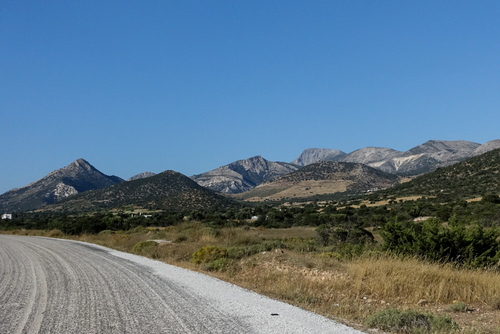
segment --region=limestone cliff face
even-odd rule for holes
[[[260,156],[256,156],[251,158],[237,161],[202,174],[191,176],[192,179],[202,186],[218,192],[231,194],[240,193],[249,190],[262,183],[297,170],[300,166],[282,162],[276,162],[268,161]]]
[[[500,140],[494,140],[482,145],[472,142],[462,140],[456,141],[430,140],[405,152],[394,150],[389,148],[369,147],[363,148],[341,156],[337,156],[339,160],[328,159],[328,150],[324,150],[323,155],[318,150],[314,159],[301,159],[304,165],[310,164],[314,160],[319,161],[335,161],[359,163],[390,173],[402,175],[415,175],[430,172],[440,167],[448,166],[472,157],[500,147]],[[311,154],[307,155],[305,150],[301,156],[294,161],[298,161],[303,156],[312,156]]]
[[[340,150],[328,149],[310,148],[303,151],[299,157],[291,163],[301,166],[305,166],[314,163],[318,161],[338,161],[342,159],[346,154]]]
[[[32,210],[58,201],[71,195],[90,190],[107,187],[123,181],[120,177],[104,175],[83,159],[78,159],[66,167],[53,171],[43,178],[20,188],[14,189],[0,195],[0,211],[10,212],[13,211],[23,211]]]
[[[340,161],[346,162],[359,163],[374,167],[381,162],[397,156],[402,153],[393,149],[387,148],[371,147],[367,147],[355,151],[344,156]]]

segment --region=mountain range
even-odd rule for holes
[[[234,200],[227,198],[199,185],[189,178],[178,172],[168,170],[152,176],[139,178],[135,180],[119,183],[109,187],[92,190],[70,196],[44,209],[47,210],[86,211],[92,211],[129,205],[138,205],[145,208],[167,210],[182,211],[200,209],[204,210],[211,209],[219,209],[238,205]]]
[[[392,186],[398,183],[399,177],[393,174],[387,173],[365,165],[357,163],[326,161],[318,161],[291,173],[282,176],[262,184],[236,197],[246,200],[278,200],[303,197],[308,197],[314,195],[330,194],[341,192],[351,191],[357,193],[372,190],[384,189]]]
[[[299,157],[290,163],[269,161],[259,156],[237,161],[202,174],[191,176],[191,178],[203,186],[218,192],[230,194],[239,194],[250,190],[263,183],[295,171],[300,168],[319,161],[330,161],[359,163],[385,172],[402,176],[412,176],[430,172],[438,168],[450,165],[496,148],[500,148],[500,140],[491,141],[482,145],[467,141],[450,141],[430,140],[405,152],[398,151],[390,148],[370,147],[359,149],[347,154],[339,150],[311,148],[304,150]]]
[[[192,190],[200,191],[207,188],[214,192],[230,194],[240,194],[256,189],[254,193],[243,194],[243,198],[272,196],[270,198],[284,197],[292,195],[305,196],[315,192],[322,193],[341,191],[354,187],[359,191],[368,188],[383,188],[394,184],[394,176],[412,176],[430,172],[439,168],[455,164],[468,158],[480,155],[500,147],[500,140],[493,140],[481,145],[467,141],[447,141],[431,140],[404,152],[388,148],[367,147],[348,153],[333,149],[318,149],[312,148],[304,150],[300,156],[291,163],[270,161],[259,156],[237,161],[204,173],[191,176],[191,180],[179,173],[179,175],[196,185]],[[173,194],[171,189],[161,193],[155,193],[158,189],[151,185],[146,187],[138,186],[140,182],[158,182],[169,188],[169,182],[164,173],[157,174],[146,172],[131,177],[126,181],[116,176],[110,176],[103,174],[83,159],[79,159],[65,167],[49,173],[46,177],[20,188],[10,190],[0,196],[0,211],[6,212],[31,210],[58,202],[66,198],[79,198],[81,204],[92,199],[90,206],[107,206],[102,203],[124,203],[130,186],[143,194],[130,192],[130,198],[139,201],[153,203],[162,207],[172,207],[166,198]],[[343,170],[347,165],[320,164],[310,167],[316,171],[311,174],[305,167],[322,161],[331,162],[360,164],[394,175],[385,179],[361,184],[352,178],[348,180]],[[314,187],[292,182],[290,178],[280,178],[286,175],[296,178],[300,170],[308,175],[315,175],[316,178],[300,181],[318,185]],[[183,197],[178,194],[185,193],[179,189],[169,201],[173,203]],[[163,204],[159,204],[149,194],[156,194],[164,199]],[[117,192],[98,192],[97,190],[114,186]],[[374,173],[357,165],[357,170],[363,170],[366,175]],[[222,205],[220,201],[212,198],[206,202]],[[79,196],[81,192],[93,193],[91,197]]]
[[[303,166],[318,161],[336,161],[361,163],[386,172],[401,175],[416,175],[429,172],[441,167],[448,166],[471,157],[476,156],[500,147],[500,140],[494,140],[481,145],[477,143],[462,140],[458,141],[452,141],[430,140],[407,151],[403,152],[388,148],[370,147],[362,148],[347,154],[337,150],[313,149],[306,149],[302,153],[293,163]]]

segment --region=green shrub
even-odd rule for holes
[[[467,304],[463,302],[455,302],[457,303],[450,304],[448,307],[448,309],[454,312],[466,312],[468,309]]]
[[[219,259],[223,258],[227,258],[228,254],[227,249],[223,248],[220,248],[216,246],[207,246],[201,248],[196,252],[192,255],[191,262],[197,264],[201,264],[210,262]]]
[[[394,309],[388,309],[376,313],[367,318],[365,324],[369,327],[375,327],[384,331],[388,331],[400,333],[414,333],[449,332],[458,329],[458,325],[448,316],[435,316],[431,314],[424,314],[414,310],[403,311]]]
[[[228,265],[229,261],[227,258],[222,258],[203,264],[201,266],[203,270],[212,271],[221,271],[225,270]]]
[[[132,249],[133,252],[136,253],[141,253],[147,249],[148,248],[158,247],[157,246],[157,242],[150,240],[146,241],[141,241],[134,245]]]

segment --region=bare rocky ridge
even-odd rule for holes
[[[127,181],[131,181],[140,179],[150,177],[156,175],[155,173],[149,172],[142,172],[144,173],[137,174],[126,180]]]
[[[477,143],[462,140],[456,141],[430,140],[405,152],[398,151],[388,148],[369,147],[357,150],[341,157],[338,161],[360,163],[390,173],[401,175],[415,175],[430,172],[440,167],[448,166],[494,149],[500,147],[500,140],[494,140],[481,145]],[[327,161],[329,159],[321,158],[318,160]]]
[[[303,151],[299,157],[291,163],[301,166],[305,166],[314,163],[318,161],[338,161],[347,154],[339,150],[327,149],[311,148]]]
[[[401,152],[393,149],[388,148],[370,147],[359,149],[344,156],[340,161],[346,162],[361,163],[376,168],[382,161],[386,161],[401,154]]]
[[[473,152],[473,156],[476,156],[481,155],[487,152],[491,151],[495,149],[500,148],[500,139],[495,140],[489,141],[476,148]]]
[[[39,180],[20,188],[14,189],[0,195],[0,211],[5,212],[30,210],[53,203],[69,196],[90,190],[107,187],[124,181],[116,176],[110,176],[103,174],[83,159],[78,159],[66,167],[53,171],[43,178]]]
[[[200,185],[217,192],[232,194],[240,193],[249,190],[262,183],[297,170],[300,166],[282,162],[276,162],[268,161],[260,156],[256,156],[251,158],[237,161],[202,174],[191,176],[191,179]]]

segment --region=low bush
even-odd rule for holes
[[[229,260],[226,258],[221,258],[216,260],[208,262],[209,263],[202,264],[201,268],[204,270],[209,271],[222,271],[226,269],[229,263]]]
[[[133,252],[136,253],[141,253],[145,251],[146,249],[155,247],[156,248],[158,244],[157,243],[157,242],[150,240],[146,240],[148,241],[141,241],[134,245],[132,249]]]
[[[448,309],[454,312],[466,312],[468,309],[468,307],[466,303],[462,302],[455,302],[457,303],[450,304],[448,307]]]
[[[211,245],[213,246],[206,246],[201,248],[191,256],[191,262],[197,264],[202,264],[214,261],[223,258],[227,258],[228,252],[226,248],[221,248]]]
[[[458,325],[448,316],[435,316],[431,314],[424,314],[414,310],[403,311],[394,309],[388,309],[376,313],[368,317],[365,323],[368,327],[377,328],[386,331],[401,333],[429,333],[440,332],[438,333],[450,332],[458,329]]]

